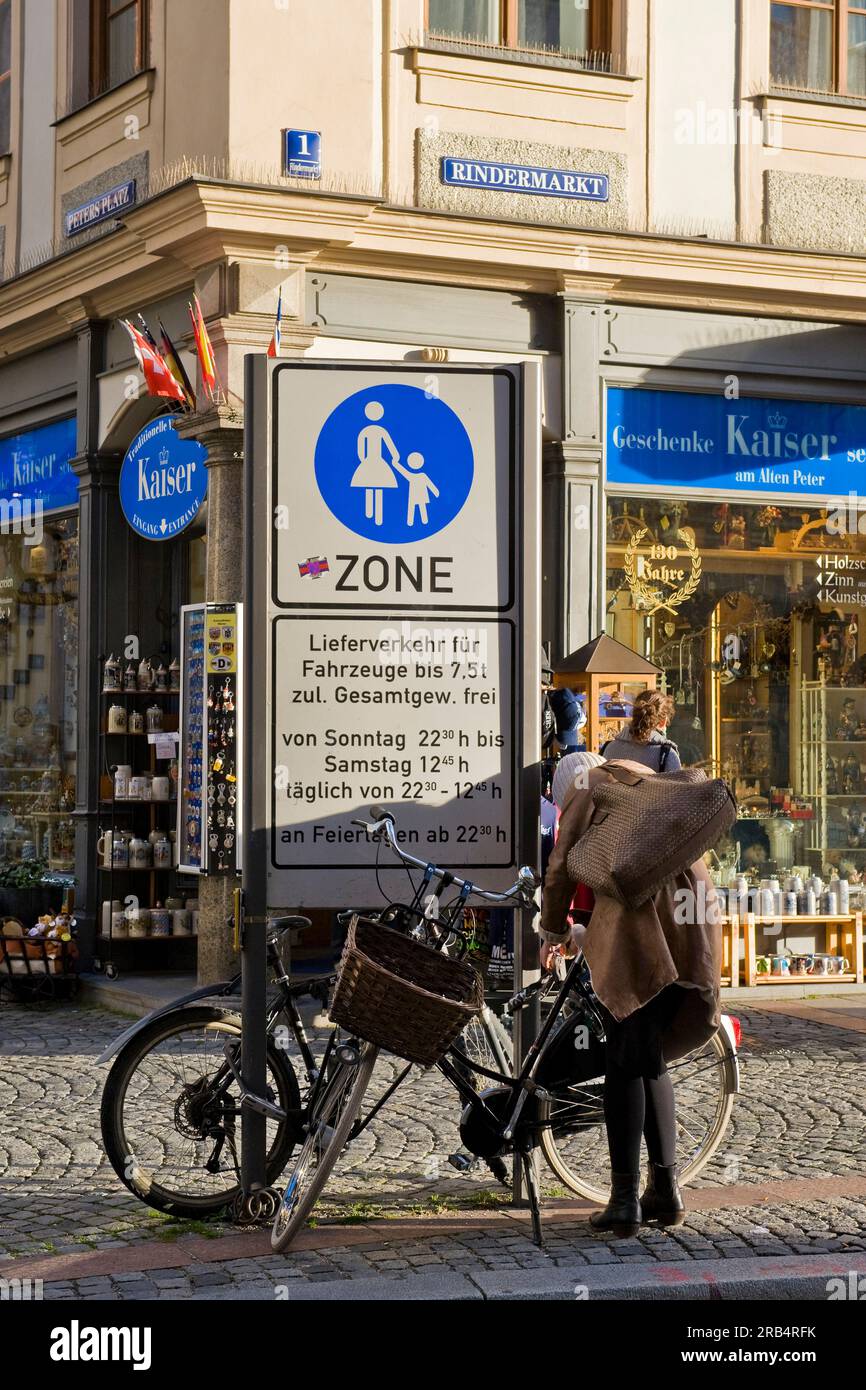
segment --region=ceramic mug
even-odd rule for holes
[[[151,910],[151,935],[155,936],[166,937],[171,935],[172,919],[171,913],[164,908],[156,908]]]
[[[192,934],[192,914],[185,909],[176,909],[171,914],[172,930],[172,934],[176,936],[187,936]]]
[[[104,831],[97,841],[97,853],[105,867],[111,867],[112,859],[112,831]]]
[[[115,770],[114,779],[114,796],[116,800],[128,799],[130,795],[129,787],[132,774],[131,765],[118,765]]]
[[[121,911],[121,904],[119,900],[109,901],[105,900],[102,904],[101,923],[102,935],[108,935],[109,933],[114,916]],[[97,845],[97,852],[101,856],[102,852]]]
[[[125,910],[114,910],[111,915],[111,935],[115,938],[127,938],[129,935],[129,922]]]
[[[789,975],[791,970],[791,965],[790,958],[786,956],[777,955],[772,957],[772,973],[780,975]]]
[[[145,731],[145,721],[143,713],[138,710],[134,710],[129,714],[128,725],[129,734],[142,735]]]
[[[152,799],[155,801],[165,801],[169,800],[170,794],[170,780],[167,776],[159,775],[153,777],[152,788]]]
[[[810,973],[811,967],[814,961],[814,957],[810,955],[801,955],[793,957],[791,973],[798,976],[804,976]]]
[[[825,956],[816,956],[809,973],[815,976],[826,976],[829,972],[829,959]]]
[[[771,958],[766,956],[758,956],[756,960],[756,973],[761,974],[767,974],[771,972]]]
[[[142,938],[149,935],[151,920],[151,915],[148,909],[137,908],[128,910],[129,936],[133,938]]]
[[[849,963],[847,958],[840,956],[831,957],[830,966],[831,964],[831,973],[840,974],[846,974],[849,968]]]
[[[153,855],[153,863],[155,868],[170,868],[172,860],[172,849],[171,842],[164,836],[153,841],[152,849]]]
[[[111,705],[108,711],[107,726],[108,733],[125,733],[127,730],[127,714],[126,710],[122,705]]]

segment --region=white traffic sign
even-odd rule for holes
[[[377,802],[395,813],[403,842],[412,852],[494,887],[513,883],[523,832],[522,770],[537,763],[538,689],[531,673],[537,660],[539,411],[536,367],[429,367],[250,360],[248,402],[254,408],[249,589],[257,677],[251,723],[257,731],[251,824],[261,827],[256,841],[269,907],[352,906],[376,904],[375,848],[352,822]]]

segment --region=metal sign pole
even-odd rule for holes
[[[244,1090],[259,1096],[265,1095],[267,1042],[266,1022],[267,964],[265,932],[266,876],[260,861],[262,833],[254,814],[254,720],[251,706],[243,719],[243,760],[241,794],[245,832],[242,842],[242,900],[238,905],[238,933],[240,938],[242,982],[242,1045],[241,1072]],[[253,637],[256,550],[253,543],[255,492],[250,461],[252,451],[251,439],[257,404],[251,360],[247,359],[245,389],[244,552],[243,657],[243,691],[249,701],[261,673],[256,671],[256,653]],[[245,1196],[266,1185],[266,1116],[245,1104],[241,1119],[242,1142],[241,1165],[242,1190]]]

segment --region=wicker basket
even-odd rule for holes
[[[483,1004],[483,983],[478,973],[469,963],[452,959],[414,939],[370,919],[354,916],[351,920],[330,1011],[331,1020],[360,1038],[421,1066],[431,1066],[439,1060]]]

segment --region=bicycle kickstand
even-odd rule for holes
[[[531,1213],[532,1231],[533,1241],[540,1249],[544,1247],[544,1242],[541,1219],[539,1186],[535,1150],[529,1149],[521,1152],[520,1156],[523,1169],[523,1175]]]

